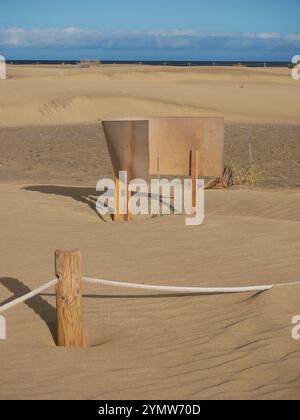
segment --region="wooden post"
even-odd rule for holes
[[[131,196],[131,194],[129,190],[129,184],[128,182],[126,186],[121,182],[119,178],[116,178],[115,183],[116,186],[115,191],[115,213],[116,214],[112,215],[112,220],[115,222],[123,220],[126,221],[130,221],[131,217],[129,206],[129,200]],[[127,212],[125,215],[121,215],[120,208],[120,194],[121,190],[125,189],[126,187],[127,201]]]
[[[135,146],[135,124],[132,120],[130,123],[130,130],[129,151],[129,161],[127,169],[127,185],[125,185],[127,197],[127,204],[126,209],[127,213],[124,216],[124,221],[128,222],[129,221],[131,220],[132,216],[130,211],[130,207],[129,202],[131,198],[131,193],[129,188],[129,184],[132,179],[133,158],[134,154]]]
[[[114,222],[119,221],[122,219],[120,212],[120,185],[121,185],[119,177],[116,177],[115,182],[115,213],[112,218]]]
[[[58,327],[57,342],[58,346],[69,347],[83,347],[82,303],[81,282],[81,254],[79,250],[57,250],[55,253],[55,266],[56,274],[59,280],[56,290],[57,310],[57,329]]]
[[[131,215],[130,210],[129,203],[131,196],[131,192],[129,190],[129,179],[128,182],[126,186],[127,198],[127,212],[124,216],[124,220],[128,222],[129,221],[131,220]]]
[[[192,178],[192,210],[196,209],[197,203],[197,185],[199,168],[198,167],[199,155],[198,150],[196,151],[190,151],[190,175]]]

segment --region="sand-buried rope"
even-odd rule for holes
[[[156,292],[162,292],[172,295],[198,295],[221,294],[231,294],[251,292],[256,293],[260,293],[278,287],[282,287],[295,285],[299,285],[300,282],[286,283],[271,285],[261,285],[242,287],[183,287],[159,285],[152,285],[140,283],[131,283],[87,277],[82,277],[81,270],[81,253],[79,249],[73,250],[57,250],[55,253],[55,271],[57,278],[32,291],[5,304],[0,307],[0,340],[6,339],[6,321],[2,313],[14,307],[31,299],[52,287],[56,286],[57,333],[57,346],[84,348],[84,341],[82,299],[82,281],[91,284],[103,286],[151,291]]]
[[[257,292],[261,292],[270,290],[276,287],[284,287],[294,285],[300,285],[300,281],[298,282],[285,283],[270,285],[239,287],[184,287],[164,286],[122,282],[91,278],[87,277],[83,277],[82,280],[88,283],[93,284],[116,287],[145,290],[161,292],[167,292],[175,294],[231,294],[236,293]]]
[[[1,315],[1,314],[10,309],[14,307],[31,299],[45,291],[54,286],[58,284],[58,279],[55,279],[34,290],[28,293],[23,296],[16,299],[4,305],[0,306],[0,340],[5,340],[6,338],[6,322],[5,317]]]
[[[296,285],[300,285],[300,281],[298,282],[283,283],[270,285],[239,287],[182,287],[153,285],[134,283],[121,282],[87,277],[81,277],[86,283],[121,288],[127,288],[141,290],[146,290],[160,292],[167,292],[173,294],[193,294],[197,295],[202,294],[232,294],[236,293],[259,292],[267,291],[277,287],[286,287]],[[58,284],[58,279],[54,279],[42,286],[32,291],[27,294],[12,301],[0,307],[0,314],[18,305],[27,301]]]
[[[18,305],[19,304],[23,303],[32,298],[40,294],[45,291],[54,286],[58,283],[58,279],[55,279],[36,289],[23,296],[16,299],[2,306],[0,306],[0,313],[2,313]]]
[[[56,294],[57,304],[58,338],[57,345],[67,347],[83,347],[84,345],[82,322],[81,293],[81,288],[80,283],[82,279],[86,283],[104,286],[134,289],[168,293],[172,295],[198,295],[221,294],[234,294],[239,293],[254,292],[258,293],[270,290],[276,287],[284,287],[288,286],[299,285],[300,281],[296,282],[268,285],[241,287],[212,287],[208,288],[202,287],[187,287],[165,286],[121,282],[80,276],[80,263],[75,269],[62,274],[60,269],[57,271],[59,279],[55,279],[32,291],[0,307],[0,340],[6,340],[6,319],[1,314],[10,309],[35,297],[53,286],[57,286]],[[80,261],[80,252],[76,251],[63,253],[57,251],[59,255],[69,258],[74,257],[74,252],[77,252],[78,261]],[[65,319],[62,315],[67,310],[70,316]],[[56,261],[57,268],[60,267],[59,262],[59,258]],[[68,292],[66,287],[68,284]]]

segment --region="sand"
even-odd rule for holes
[[[45,184],[54,183],[65,185],[90,186],[94,188],[100,177],[112,177],[113,173],[101,124],[94,123],[87,125],[65,125],[32,127],[0,128],[0,179],[5,182],[18,183],[28,182]],[[252,125],[253,159],[258,180],[258,186],[273,188],[288,188],[292,189],[300,187],[300,125]],[[238,167],[243,168],[249,164],[248,131],[235,124],[226,124],[225,133],[225,152],[224,159],[226,163],[232,163]]]
[[[1,84],[0,106],[1,110],[0,126],[12,126],[87,123],[93,122],[100,118],[142,116],[172,115],[177,116],[225,116],[227,122],[242,122],[278,124],[283,123],[295,124],[300,123],[299,109],[297,105],[300,92],[300,83],[292,79],[290,69],[226,67],[228,68],[174,68],[143,66],[104,66],[85,69],[68,66],[8,66],[8,80]]]
[[[289,91],[299,92],[289,79],[287,70],[261,69],[160,69],[121,67],[82,69],[37,66],[11,68],[11,78],[1,85],[11,103],[7,105],[0,95],[0,228],[1,234],[0,305],[54,278],[53,250],[66,247],[80,247],[83,257],[83,273],[88,276],[124,281],[183,286],[242,286],[299,281],[300,265],[299,250],[300,236],[299,143],[300,139],[299,116],[285,95]],[[0,342],[1,364],[0,399],[111,399],[163,399],[279,399],[300,399],[300,342],[291,339],[292,317],[300,313],[300,285],[277,288],[264,293],[220,296],[169,296],[84,285],[84,321],[87,347],[82,350],[69,350],[55,347],[55,298],[53,289],[6,313],[8,340]],[[254,158],[261,174],[259,186],[207,191],[205,224],[187,229],[181,216],[171,216],[116,224],[103,222],[96,214],[92,200],[98,179],[113,174],[101,129],[96,120],[113,114],[134,113],[169,114],[171,100],[173,113],[189,115],[191,105],[195,100],[198,115],[202,115],[201,106],[207,101],[195,95],[204,89],[210,91],[211,111],[219,110],[227,114],[225,159],[242,165],[247,163],[247,133],[239,127],[245,121],[254,122]],[[68,97],[86,97],[74,114],[74,98],[64,109],[44,114],[38,111],[42,103],[49,103],[53,100],[64,101]],[[222,94],[214,98],[218,83],[231,92],[243,92],[243,100],[230,94],[230,114]],[[246,88],[252,98],[268,91],[270,96],[252,105],[247,102]],[[281,100],[282,110],[269,106],[272,94]],[[100,94],[105,88],[110,100],[104,101]],[[153,101],[168,95],[167,104]],[[245,87],[240,90],[234,87],[237,81]],[[148,106],[141,109],[141,96]],[[130,91],[135,100],[128,97]]]

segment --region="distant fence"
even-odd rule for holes
[[[6,61],[4,56],[0,55],[0,80],[5,80],[6,78]]]
[[[82,281],[91,284],[95,284],[101,286],[108,286],[169,293],[171,295],[197,295],[220,294],[227,294],[253,292],[264,292],[270,290],[275,287],[282,287],[295,285],[299,285],[300,281],[289,283],[283,283],[275,285],[265,285],[242,287],[212,287],[208,288],[198,287],[181,287],[153,285],[130,283],[85,277],[81,277],[81,254],[79,250],[59,250],[55,252],[55,269],[57,278],[49,282],[25,295],[14,300],[0,307],[0,314],[14,307],[31,299],[52,287],[56,286],[57,320],[57,345],[65,347],[84,347],[84,340],[82,316]],[[6,325],[5,318],[0,315],[0,340],[6,339]]]

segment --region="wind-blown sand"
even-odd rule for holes
[[[11,78],[0,87],[10,99],[7,105],[0,94],[0,228],[1,234],[0,305],[54,278],[54,249],[77,246],[83,253],[83,273],[89,276],[125,281],[184,286],[245,286],[300,281],[300,207],[299,146],[300,138],[299,117],[286,92],[300,92],[285,70],[261,69],[161,69],[118,67],[95,69],[13,67],[10,71]],[[100,399],[134,399],[269,398],[300,399],[300,342],[291,339],[292,317],[300,313],[300,285],[277,288],[265,293],[218,296],[168,296],[84,285],[84,318],[87,346],[84,350],[68,350],[55,347],[55,296],[52,290],[6,313],[8,341],[0,341],[1,366],[0,399],[39,399],[69,398]],[[95,184],[101,177],[113,175],[102,131],[96,120],[110,115],[177,114],[189,115],[192,102],[197,101],[197,115],[202,115],[201,106],[207,105],[214,115],[224,110],[227,117],[225,160],[247,164],[247,133],[239,127],[244,120],[254,122],[254,160],[261,174],[259,186],[206,191],[206,218],[203,226],[187,228],[181,216],[171,216],[117,224],[101,222],[94,209]],[[43,113],[39,111],[40,104],[85,96],[75,115],[73,105]],[[219,83],[232,92],[244,92],[241,97],[228,96],[228,114],[223,94],[217,94]],[[247,88],[251,97],[262,98],[249,110],[245,93]],[[173,112],[167,103],[155,102],[169,94]],[[206,99],[196,95],[203,89],[212,92]],[[273,102],[273,95],[281,99],[282,112]],[[140,108],[141,96],[149,108]],[[135,99],[130,107],[129,91]],[[258,125],[262,120],[270,125]],[[182,76],[189,72],[188,81]]]
[[[178,68],[131,66],[104,66],[85,69],[68,66],[8,66],[9,79],[5,83],[1,83],[0,107],[1,111],[0,126],[11,126],[83,123],[89,123],[101,118],[114,117],[171,115],[180,116],[225,116],[227,122],[292,123],[300,123],[298,102],[300,93],[300,84],[293,80],[289,69],[259,69],[234,67],[230,68]]]

